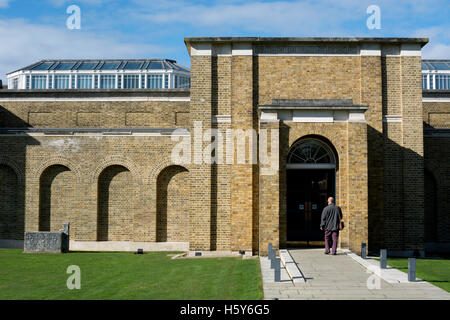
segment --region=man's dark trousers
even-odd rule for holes
[[[328,253],[330,252],[330,246],[332,249],[332,254],[336,254],[338,238],[339,234],[339,230],[325,230],[325,252]]]

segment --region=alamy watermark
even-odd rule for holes
[[[367,7],[366,13],[371,15],[367,18],[366,22],[367,28],[370,30],[379,29],[377,30],[381,29],[381,11],[379,6],[375,5],[369,5],[371,6]]]
[[[371,265],[367,267],[366,272],[371,274],[368,278],[366,282],[366,285],[369,290],[380,289],[381,289],[381,273],[382,271],[380,267],[375,265]]]
[[[68,278],[66,282],[67,288],[70,290],[77,289],[81,289],[81,271],[79,266],[75,265],[71,265],[67,268],[66,272],[67,274],[71,274]]]
[[[75,5],[71,5],[66,9],[66,13],[71,15],[67,18],[66,23],[66,25],[67,29],[72,30],[77,29],[77,30],[81,29],[81,10],[79,6]]]
[[[260,165],[262,175],[272,175],[278,172],[279,166],[279,129],[260,129],[258,135],[255,129],[222,129],[208,128],[204,129],[201,121],[194,121],[193,134],[187,135],[185,129],[176,129],[172,135],[172,141],[178,142],[171,151],[171,159],[172,163],[181,165],[190,164],[258,164]]]

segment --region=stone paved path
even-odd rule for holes
[[[265,299],[292,299],[301,300],[320,299],[325,300],[346,299],[364,300],[383,299],[443,299],[450,300],[450,293],[426,282],[410,283],[388,283],[371,272],[350,257],[345,253],[339,251],[337,256],[325,255],[322,249],[297,249],[289,250],[293,258],[306,278],[306,283],[293,283],[289,281],[278,283],[263,281]],[[367,282],[369,277],[371,286],[379,284],[380,289],[368,289]],[[263,273],[271,272],[266,267]],[[269,278],[263,274],[263,279]]]

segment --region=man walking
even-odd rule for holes
[[[339,235],[339,231],[341,228],[342,213],[341,208],[335,205],[333,197],[328,197],[328,205],[323,210],[321,217],[321,222],[320,229],[325,231],[325,254],[330,254],[330,245],[331,247],[331,251],[333,255],[336,255],[338,237]]]

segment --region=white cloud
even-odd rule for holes
[[[172,51],[172,48],[149,44],[128,42],[119,40],[119,36],[102,36],[78,30],[70,30],[63,28],[58,28],[51,26],[31,24],[24,20],[20,19],[11,19],[7,20],[0,20],[0,38],[5,45],[0,46],[0,78],[6,79],[5,74],[35,62],[42,59],[101,58],[139,58],[159,56]]]
[[[145,57],[173,53],[175,48],[185,53],[181,37],[210,35],[231,36],[241,35],[264,36],[390,36],[429,37],[431,42],[424,48],[424,58],[449,58],[450,37],[447,20],[441,18],[445,13],[445,0],[435,0],[431,6],[427,0],[399,0],[393,1],[381,0],[377,1],[381,9],[383,29],[378,32],[368,31],[366,27],[366,9],[368,5],[373,4],[373,0],[356,1],[352,0],[302,0],[294,1],[282,0],[270,2],[264,1],[223,0],[190,2],[186,0],[133,0],[113,11],[107,5],[101,10],[94,8],[83,10],[83,22],[81,31],[41,24],[31,24],[24,20],[0,20],[0,38],[5,45],[0,46],[0,78],[7,72],[45,58],[112,58]],[[45,0],[56,6],[74,4],[99,5],[111,3],[111,0]],[[146,44],[151,36],[162,42],[173,42],[174,48],[163,48],[155,44]],[[43,20],[41,16],[40,20],[53,25],[52,19]],[[436,24],[426,27],[430,18]],[[0,0],[0,4],[7,4],[8,0]],[[126,34],[130,38],[123,40]]]
[[[156,22],[164,24],[175,23],[189,24],[195,27],[214,27],[220,30],[229,30],[237,28],[258,33],[262,30],[277,33],[296,35],[301,35],[307,33],[334,35],[342,33],[341,27],[342,21],[351,21],[360,20],[362,15],[362,6],[355,2],[324,1],[326,2],[306,1],[289,2],[285,1],[278,1],[274,2],[254,2],[219,4],[210,6],[202,5],[182,4],[168,10],[151,10],[154,8],[149,6],[146,13],[136,13],[150,22]]]
[[[413,36],[418,37],[427,37],[431,39],[439,39],[443,40],[450,41],[450,35],[447,28],[443,26],[430,26],[432,27],[422,28],[418,29],[414,31]]]
[[[431,42],[424,47],[422,55],[423,55],[423,59],[449,59],[450,57],[450,45],[441,43],[435,43]]]
[[[74,0],[76,1],[70,0],[47,0],[49,3],[57,7],[60,7],[66,4],[69,5],[75,4],[76,5],[83,4],[95,6],[99,6],[103,4],[112,1],[110,0]]]
[[[429,43],[423,48],[422,52],[423,58],[428,59],[450,59],[450,35],[447,28],[442,26],[430,26],[432,27],[417,29],[414,33],[414,37],[426,37],[430,39]]]
[[[167,26],[181,24],[201,30],[205,29],[207,33],[226,34],[247,32],[255,35],[266,34],[274,35],[319,36],[408,36],[428,19],[435,19],[435,23],[449,24],[445,18],[436,18],[443,16],[448,5],[447,0],[434,0],[432,4],[426,0],[379,0],[375,2],[371,0],[362,0],[358,1],[350,0],[306,0],[290,1],[286,0],[272,1],[245,1],[231,0],[194,3],[182,0],[169,1],[165,0],[156,1],[132,0],[140,8],[134,13],[137,18],[141,18],[151,24],[156,23]],[[370,32],[366,27],[366,20],[369,16],[366,12],[367,6],[376,3],[381,9],[382,30]]]
[[[0,8],[7,8],[9,5],[10,0],[0,0]]]
[[[323,0],[276,1],[272,2],[227,0],[210,3],[193,4],[182,0],[176,1],[170,1],[170,5],[164,0],[155,3],[142,0],[133,1],[143,8],[136,13],[136,18],[144,20],[151,24],[172,25],[188,25],[196,30],[204,30],[208,34],[231,36],[237,32],[257,36],[271,35],[278,36],[370,36],[426,37],[431,39],[424,49],[424,57],[432,57],[449,58],[450,34],[447,20],[440,18],[448,7],[445,0],[435,0],[431,6],[428,0],[398,0],[394,1],[380,0],[375,3],[381,7],[381,16],[382,30],[373,32],[369,31],[366,27],[367,14],[366,9],[369,5],[374,4],[373,0],[343,0],[337,1]],[[424,27],[430,19],[435,25]]]

